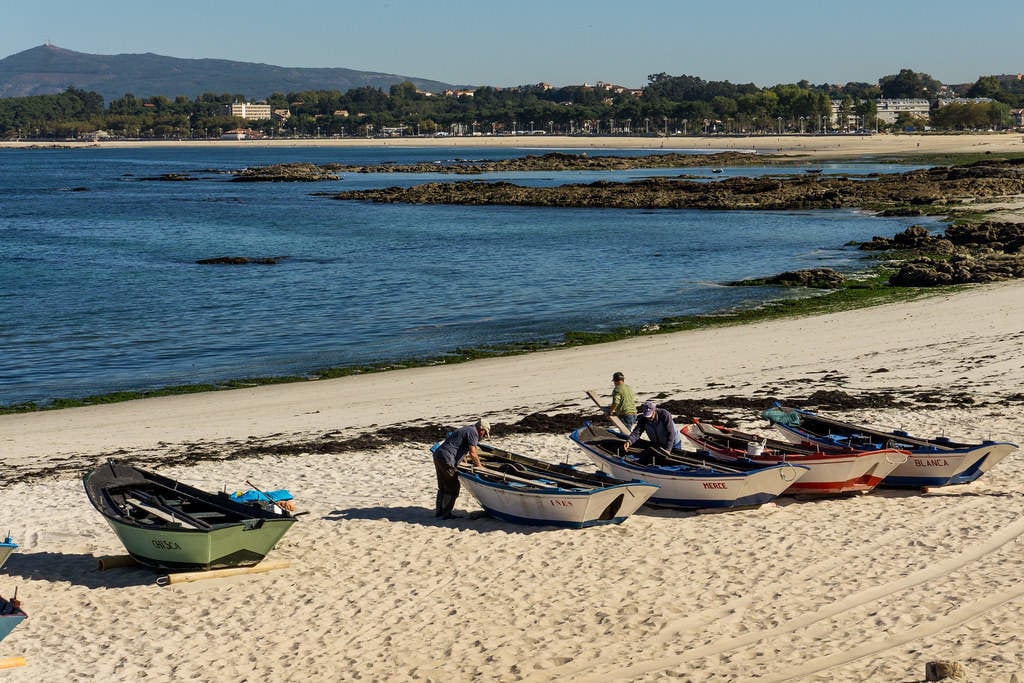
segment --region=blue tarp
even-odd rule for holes
[[[779,409],[772,408],[763,411],[761,416],[773,423],[788,426],[798,426],[800,422],[799,414],[795,412],[785,411]]]
[[[244,503],[255,503],[269,499],[276,502],[279,501],[292,500],[293,498],[289,491],[283,490],[266,491],[262,493],[254,490],[250,490],[243,492],[239,491],[232,494],[230,499]]]

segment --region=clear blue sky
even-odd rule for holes
[[[944,83],[974,82],[980,75],[1024,72],[1024,3],[1017,1],[954,2],[947,0],[713,0],[564,0],[489,2],[458,0],[249,0],[237,3],[188,0],[106,0],[100,3],[66,0],[8,1],[0,23],[0,58],[49,42],[66,49],[94,54],[151,53],[184,58],[217,58],[294,67],[342,67],[425,78],[458,84],[506,86],[542,82],[558,86],[603,81],[636,88],[645,85],[649,74],[661,72],[764,86],[808,80],[812,83],[874,82],[903,68],[926,73]]]

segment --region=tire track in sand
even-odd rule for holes
[[[674,667],[691,660],[718,655],[754,644],[760,641],[795,631],[899,592],[941,577],[966,566],[1000,549],[1024,534],[1024,517],[997,531],[985,542],[972,546],[969,550],[935,563],[924,569],[897,580],[852,594],[770,629],[752,632],[742,636],[691,649],[684,654],[649,659],[617,669],[608,669],[598,661],[583,666],[569,667],[565,670],[550,669],[526,680],[550,680],[567,679],[597,683],[612,680],[631,680],[643,675]],[[939,622],[954,626],[1017,596],[1015,590],[957,610],[946,617],[907,632],[912,633],[920,630],[922,635],[929,635],[932,627],[938,632],[942,627]],[[852,659],[885,649],[900,643],[886,641],[873,647],[869,643],[861,646],[865,651]],[[793,675],[788,671],[783,680]],[[581,674],[589,675],[578,679]]]
[[[1010,590],[995,594],[973,602],[966,606],[958,608],[946,615],[913,628],[891,635],[888,639],[870,641],[846,651],[817,658],[791,667],[784,673],[770,676],[760,679],[760,683],[783,683],[848,664],[865,657],[877,654],[886,650],[957,627],[995,608],[1024,596],[1024,583]]]

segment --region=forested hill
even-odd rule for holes
[[[0,98],[7,98],[59,93],[70,87],[98,93],[108,102],[129,93],[139,97],[165,96],[171,98],[178,96],[194,97],[206,93],[234,93],[259,101],[276,92],[299,92],[313,90],[330,90],[344,92],[354,88],[368,86],[386,91],[393,85],[409,80],[420,90],[439,92],[456,86],[436,81],[399,75],[338,68],[294,68],[255,63],[213,59],[183,59],[147,53],[141,54],[97,55],[77,52],[46,44],[0,59]]]

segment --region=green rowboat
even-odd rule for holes
[[[113,529],[130,555],[142,564],[162,569],[179,570],[202,570],[254,566],[265,557],[297,519],[277,505],[261,505],[236,502],[223,492],[209,493],[174,480],[130,465],[110,461],[82,477],[88,498]]]

